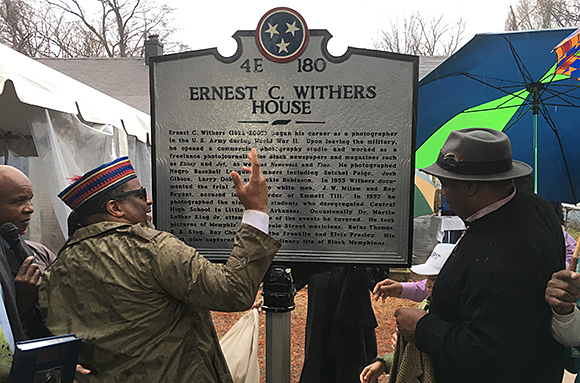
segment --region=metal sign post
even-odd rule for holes
[[[264,301],[263,308],[266,312],[266,383],[290,383],[290,377],[291,311],[295,309],[294,298],[296,291],[290,269],[283,266],[273,265],[268,271],[264,280],[263,291]]]
[[[291,312],[276,313],[267,311],[266,314],[266,383],[290,383],[290,367],[291,363],[290,352],[291,344],[290,340],[291,328]]]

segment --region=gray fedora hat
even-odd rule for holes
[[[495,181],[512,179],[528,175],[534,170],[528,165],[520,161],[512,160],[511,144],[507,135],[497,130],[486,128],[470,128],[452,131],[443,146],[435,164],[421,170],[426,173],[439,177],[458,180],[475,181]]]

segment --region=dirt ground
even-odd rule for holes
[[[300,290],[295,298],[296,309],[292,312],[291,325],[291,383],[298,383],[301,370],[304,359],[304,336],[306,319],[307,303],[307,289]],[[393,314],[396,309],[400,307],[416,307],[418,303],[407,300],[390,298],[383,302],[372,303],[377,318],[378,326],[376,330],[378,349],[379,354],[392,352],[391,338],[396,326]],[[243,313],[218,313],[214,312],[212,315],[217,332],[219,337],[223,336],[236,322]],[[259,355],[261,383],[265,383],[265,315],[260,316]],[[387,382],[386,375],[383,375],[383,379],[379,379],[380,383]]]

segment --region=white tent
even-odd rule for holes
[[[70,210],[56,195],[70,183],[70,179],[106,162],[125,155],[129,156],[143,185],[150,188],[151,184],[150,117],[146,114],[0,44],[0,111],[0,158],[3,152],[4,162],[17,166],[29,176],[33,184],[35,196],[34,203],[35,210],[29,232],[30,239],[44,244],[54,250],[58,250],[67,236],[66,219]]]

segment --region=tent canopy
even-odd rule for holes
[[[7,104],[6,108],[15,106],[14,102],[18,100],[22,103],[78,116],[80,120],[86,123],[102,125],[108,125],[125,130],[128,135],[134,136],[142,142],[148,142],[150,131],[150,117],[146,114],[44,65],[5,46],[0,45],[0,89],[4,89],[1,96],[12,103]],[[11,120],[1,122],[0,127],[5,135],[8,130],[14,135],[29,135],[27,125],[13,121],[18,117],[11,118],[7,116],[13,113],[15,109],[5,109],[2,114]]]
[[[142,184],[148,188],[151,184],[150,123],[150,117],[144,113],[0,44],[0,157],[4,156],[4,163],[16,166],[28,175],[34,187],[34,212],[28,234],[30,239],[41,243],[56,251],[62,246],[67,235],[67,217],[70,210],[56,195],[70,183],[72,178],[119,157],[128,155]]]

